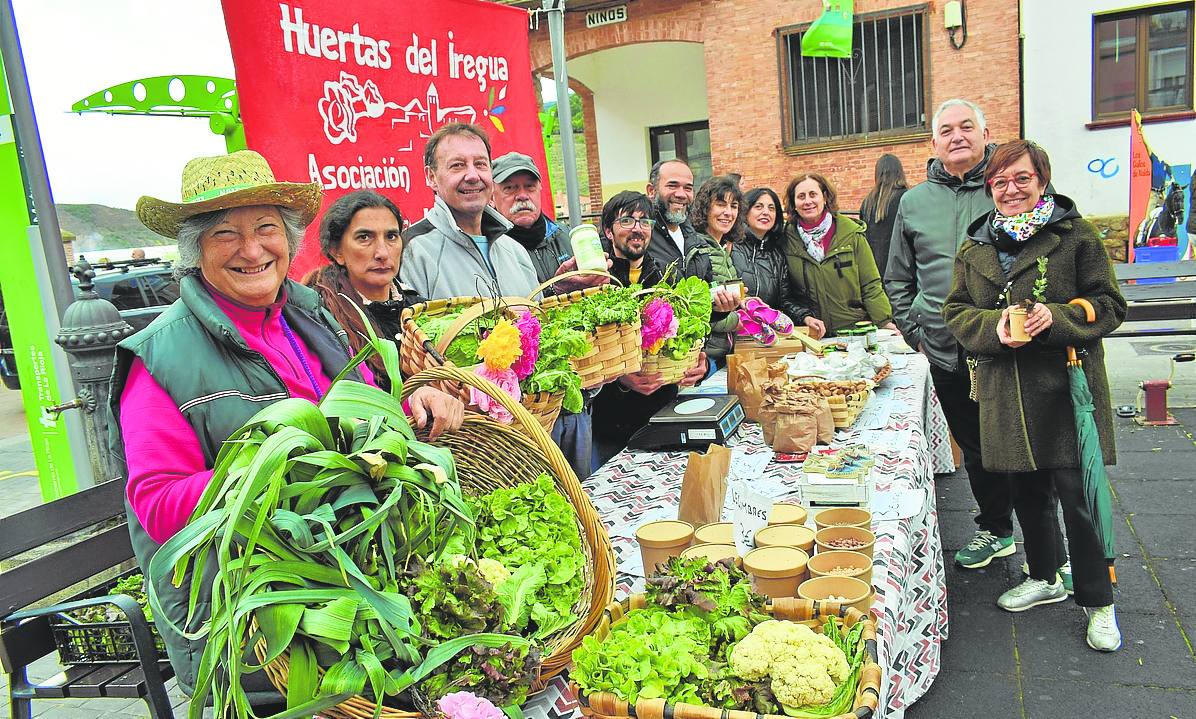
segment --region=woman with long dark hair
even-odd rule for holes
[[[865,235],[882,277],[887,264],[893,225],[900,199],[908,188],[907,182],[901,161],[893,154],[886,153],[879,158],[875,167],[875,185],[861,204],[860,217],[866,224]]]
[[[734,244],[731,249],[732,260],[746,286],[749,296],[758,298],[770,307],[785,313],[796,325],[809,327],[811,336],[817,339],[825,334],[825,326],[813,313],[806,299],[793,291],[791,284],[783,250],[785,236],[780,197],[771,188],[759,187],[748,191],[744,201],[746,230],[740,242]]]
[[[395,340],[401,329],[401,311],[408,306],[423,301],[414,290],[402,286],[397,279],[403,247],[402,233],[402,217],[398,208],[390,199],[372,190],[361,190],[344,195],[330,205],[321,221],[319,234],[321,251],[330,263],[309,273],[302,282],[318,292],[335,318],[347,330],[349,346],[355,354],[365,344],[368,334],[358,309],[364,310],[377,336]],[[367,361],[380,387],[389,387],[389,379],[380,358],[376,354]]]

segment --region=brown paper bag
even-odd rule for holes
[[[798,454],[809,452],[816,442],[818,433],[818,425],[817,412],[803,411],[798,412],[778,414],[774,426],[774,440],[771,446],[775,452]]]
[[[768,361],[762,358],[743,362],[738,362],[735,366],[737,394],[746,418],[750,421],[760,421],[760,411],[763,398],[763,385],[768,379]]]
[[[724,446],[713,444],[708,447],[706,454],[690,452],[682,485],[678,515],[677,519],[691,523],[696,528],[709,523],[720,521],[726,493],[731,451]]]
[[[817,444],[829,445],[834,439],[834,432],[835,428],[833,414],[827,398],[819,396],[818,399],[817,426]]]

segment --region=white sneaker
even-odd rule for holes
[[[1045,581],[1029,578],[1017,586],[1005,592],[998,598],[997,603],[999,607],[1011,612],[1021,612],[1040,605],[1065,601],[1067,596],[1063,583],[1056,576],[1056,580],[1053,584]]]
[[[1122,638],[1116,619],[1114,605],[1110,605],[1102,607],[1085,609],[1089,620],[1087,632],[1087,643],[1094,650],[1105,652],[1115,652],[1122,646]]]

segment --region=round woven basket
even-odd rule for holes
[[[680,380],[688,370],[695,366],[703,344],[699,342],[695,344],[687,354],[681,360],[676,360],[657,354],[650,354],[643,350],[641,366],[639,371],[645,374],[660,374],[663,382],[667,384],[674,384]]]
[[[861,638],[865,645],[865,657],[851,712],[835,719],[870,719],[877,710],[880,696],[881,668],[877,662],[876,631],[875,621],[867,614],[836,602],[823,602],[793,598],[771,600],[768,610],[772,618],[803,623],[820,634],[826,616],[840,617],[847,628],[859,622],[866,622]],[[577,698],[582,715],[591,719],[731,719],[788,719],[783,715],[770,715],[738,710],[729,710],[683,703],[670,705],[663,699],[641,699],[633,706],[609,692],[585,693],[571,680],[570,687]],[[643,594],[631,596],[625,603],[611,603],[594,635],[599,640],[606,638],[611,626],[619,622],[629,610],[646,606],[647,600]]]
[[[543,472],[552,477],[556,488],[571,504],[575,510],[581,545],[586,557],[586,576],[580,598],[573,611],[580,617],[573,625],[547,638],[543,644],[543,660],[539,676],[531,690],[538,691],[570,664],[573,649],[598,626],[613,596],[615,561],[609,537],[601,520],[568,463],[536,418],[492,383],[470,372],[454,367],[436,367],[409,378],[402,384],[401,399],[406,400],[417,388],[445,383],[455,383],[478,389],[497,399],[515,418],[514,425],[499,424],[483,416],[467,415],[459,431],[444,434],[429,443],[451,449],[460,485],[466,494],[474,495],[533,481]],[[374,716],[377,706],[373,699],[358,695],[320,714],[331,719],[366,719]],[[272,683],[285,695],[289,673],[289,654],[285,652],[264,668]],[[379,716],[389,719],[411,719],[422,716],[418,711],[395,708],[383,705]],[[259,659],[264,659],[265,645],[260,642],[256,648]],[[419,432],[422,440],[428,441],[424,432]]]
[[[399,344],[400,362],[400,370],[403,377],[411,377],[425,370],[450,364],[437,349],[435,345],[416,323],[416,319],[422,316],[438,317],[458,309],[466,309],[482,302],[482,297],[454,297],[431,300],[423,303],[418,303],[403,310],[401,317],[401,340]],[[458,383],[441,383],[435,387],[469,404],[468,388]]]
[[[612,381],[624,375],[640,371],[642,359],[640,321],[637,315],[635,322],[626,324],[612,323],[598,326],[588,337],[592,350],[581,357],[571,359],[571,364],[581,379],[582,388],[589,389]],[[546,313],[569,306],[585,297],[614,290],[612,286],[608,284],[560,294],[546,295],[538,304]],[[580,274],[597,274],[611,277],[607,272],[577,271],[552,278],[534,291],[532,297],[556,281]]]
[[[493,301],[475,297],[457,297],[420,303],[404,310],[402,317],[402,341],[400,345],[400,371],[404,377],[410,377],[423,370],[444,366],[456,366],[446,359],[443,352],[462,329],[494,305]],[[541,393],[521,396],[521,403],[549,433],[559,413],[565,393]],[[420,315],[440,316],[463,307],[461,320],[446,330],[445,334],[435,345],[415,322]],[[459,383],[442,382],[434,386],[469,405],[470,401],[469,387]],[[501,299],[508,305],[529,304],[527,300],[515,297]],[[503,308],[505,313],[512,315],[513,311]]]

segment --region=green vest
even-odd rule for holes
[[[120,399],[134,358],[140,358],[157,383],[168,393],[196,433],[208,467],[213,467],[222,443],[264,406],[289,396],[284,384],[263,355],[249,348],[234,325],[215,302],[196,274],[185,276],[180,283],[180,298],[143,330],[119,343],[110,395],[111,413],[109,443],[113,464],[123,476],[127,475],[123,441],[120,430]],[[314,355],[330,378],[348,365],[349,353],[345,332],[322,305],[316,291],[289,280],[284,283],[287,298],[282,311],[288,325]],[[190,640],[161,623],[158,624],[180,687],[189,695],[193,692],[196,674],[206,639]],[[154,585],[164,612],[179,627],[187,620],[188,582],[175,589],[167,579]],[[133,549],[147,578],[149,561],[160,546],[148,536],[126,500],[126,511]],[[194,630],[210,613],[210,594],[205,590],[198,599],[197,618],[189,629]],[[215,572],[214,557],[207,564],[208,575]],[[354,370],[350,376],[360,382],[361,374]]]
[[[690,247],[684,257],[683,264],[689,274],[701,276],[705,273],[701,262],[694,262],[699,256],[705,258],[711,268],[709,281],[712,287],[729,283],[741,279],[730,254],[715,239],[703,234],[697,234],[698,243]],[[736,312],[730,312],[724,317],[712,322],[711,334],[707,339],[704,349],[709,357],[720,360],[730,352],[732,345],[730,334],[736,330],[739,319]]]

